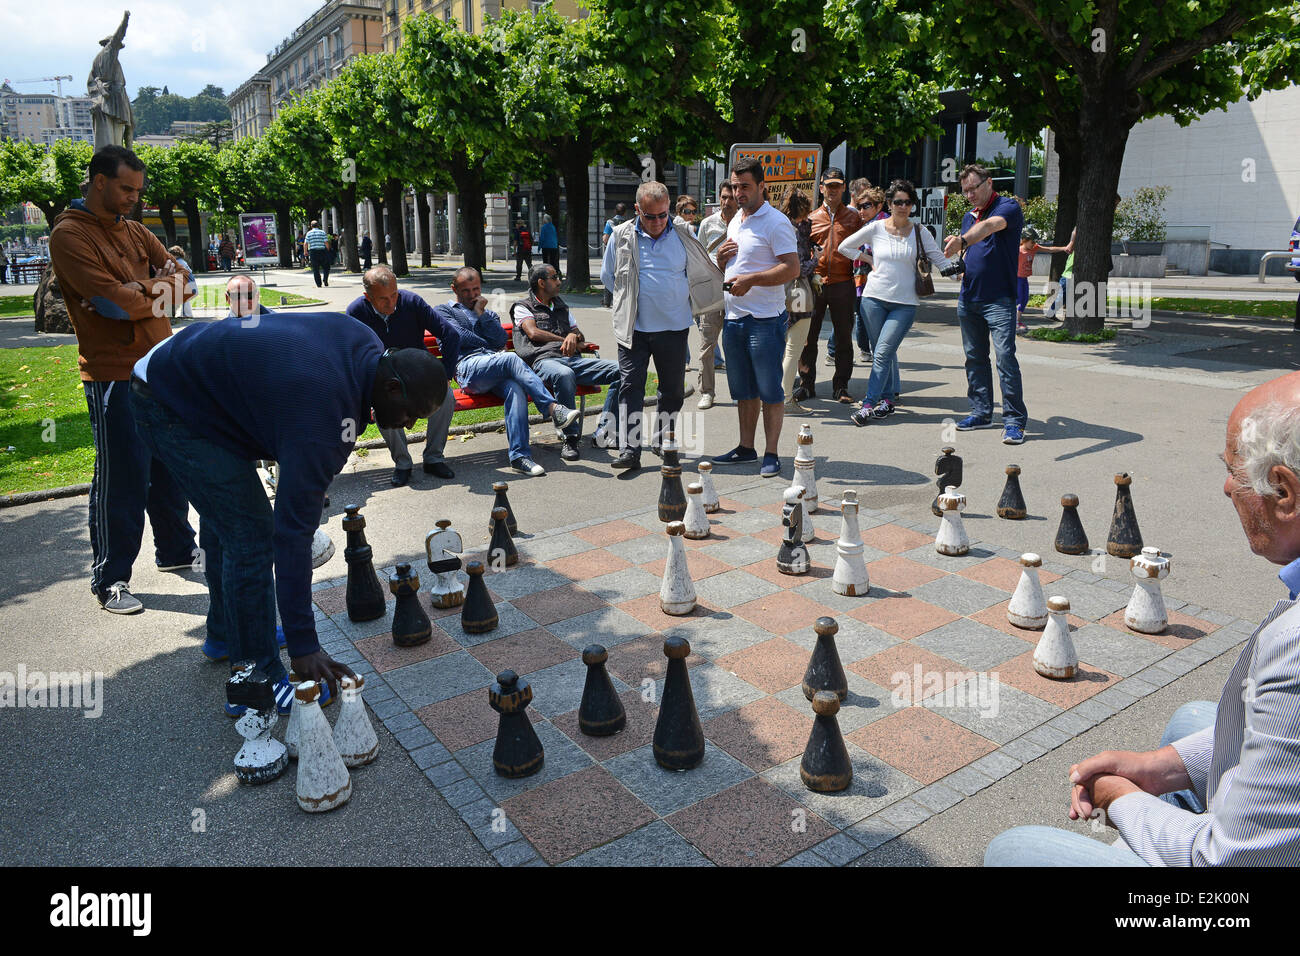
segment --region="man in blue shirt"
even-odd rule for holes
[[[448,381],[455,377],[460,348],[460,334],[455,328],[443,322],[432,308],[420,297],[412,292],[399,290],[396,277],[390,267],[379,264],[363,273],[364,294],[349,305],[345,313],[366,325],[379,337],[385,348],[402,349],[408,348],[425,349],[425,331],[437,337]],[[449,428],[455,408],[454,395],[449,385],[441,402],[428,422],[423,458],[423,471],[446,481],[455,475],[445,461],[444,453]],[[405,429],[401,427],[389,429],[381,427],[380,431],[393,458],[395,468],[391,481],[393,486],[404,486],[409,482],[413,469]]]
[[[331,256],[328,246],[329,237],[319,226],[319,222],[313,220],[305,237],[309,257],[314,279],[317,287],[322,287],[322,276],[324,286],[328,286]]]
[[[457,380],[464,391],[473,394],[492,393],[503,399],[511,468],[524,475],[543,476],[546,471],[530,458],[528,407],[529,400],[561,430],[578,419],[579,412],[558,402],[540,379],[517,354],[505,351],[506,333],[497,314],[487,308],[487,299],[481,295],[481,275],[475,267],[466,266],[456,272],[451,285],[457,299],[436,307],[435,313],[445,327],[454,327],[460,337],[460,356],[455,369]]]
[[[550,215],[543,213],[542,224],[539,230],[538,243],[541,253],[543,262],[552,266],[560,274],[558,233]]]
[[[1016,200],[996,194],[990,172],[981,165],[971,164],[963,168],[960,179],[963,194],[973,207],[964,217],[960,233],[946,239],[944,253],[949,259],[963,253],[966,267],[958,300],[958,318],[962,333],[971,413],[955,425],[961,431],[992,427],[992,367],[989,355],[989,339],[991,334],[998,367],[1002,400],[1003,443],[1023,444],[1027,414],[1022,395],[1022,379],[1016,356],[1015,308],[1019,246],[1024,216]]]

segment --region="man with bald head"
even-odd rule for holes
[[[377,334],[386,348],[405,348],[424,349],[426,331],[438,340],[447,380],[454,380],[460,349],[460,337],[457,329],[442,320],[423,298],[409,291],[399,290],[396,276],[389,266],[380,264],[363,273],[364,294],[349,305],[345,313],[364,324]],[[445,447],[455,405],[454,394],[449,385],[442,401],[428,421],[423,457],[423,472],[446,481],[455,475],[445,461]],[[380,426],[380,432],[393,458],[395,469],[391,479],[392,486],[408,485],[413,469],[405,429],[401,427],[387,428]]]
[[[251,276],[237,275],[228,280],[225,295],[229,310],[226,318],[237,318],[244,319],[250,327],[255,326],[263,315],[275,314],[260,304],[258,286]]]
[[[1110,847],[1081,835],[1046,827],[1019,827],[997,836],[986,849],[985,865],[1136,866],[1294,866],[1300,863],[1300,795],[1294,771],[1300,763],[1300,592],[1300,375],[1299,371],[1257,387],[1240,401],[1229,417],[1223,461],[1228,471],[1223,490],[1234,506],[1252,552],[1283,568],[1277,575],[1288,590],[1248,640],[1229,676],[1217,705],[1203,701],[1187,703],[1172,717],[1159,749],[1147,752],[1105,751],[1072,767],[1071,819],[1101,820],[1120,831],[1121,841]]]

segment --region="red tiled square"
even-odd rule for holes
[[[997,744],[923,707],[909,706],[848,734],[846,738],[875,756],[927,786],[997,748]]]
[[[589,551],[551,560],[545,564],[552,570],[574,581],[580,581],[625,569],[631,567],[631,563],[621,557],[600,547]]]
[[[801,754],[806,746],[813,721],[775,697],[766,697],[713,718],[703,724],[704,733],[708,739],[756,772],[761,772]]]
[[[314,603],[327,614],[338,614],[346,611],[346,584],[313,592],[312,598]]]
[[[850,611],[850,616],[905,640],[911,639],[957,619],[959,616],[945,609],[911,597],[887,597]]]
[[[524,792],[501,802],[506,815],[533,844],[548,863],[555,864],[613,840],[655,819],[656,815],[619,782],[610,772],[599,766],[593,766]]]
[[[724,497],[719,497],[719,510],[711,513],[711,517],[720,514],[732,514],[739,513],[751,510],[751,506],[735,500]]]
[[[1152,641],[1169,648],[1178,649],[1218,629],[1218,625],[1175,611],[1168,611],[1168,626],[1162,634],[1146,634],[1128,628],[1125,622],[1125,609],[1120,609],[1101,619],[1100,623]]]
[[[913,691],[918,685],[923,698],[936,690],[934,675],[942,675],[942,689],[947,689],[964,680],[970,669],[919,646],[903,643],[848,665],[848,669],[912,704]],[[917,675],[918,666],[921,672],[919,682]]]
[[[578,651],[543,628],[533,628],[491,641],[468,649],[469,653],[495,674],[508,668],[519,674],[527,674],[566,661],[581,657]]]
[[[688,570],[693,582],[698,582],[707,577],[728,571],[733,570],[733,566],[698,550],[687,549],[687,560]],[[639,565],[640,568],[662,579],[667,558],[665,557]]]
[[[432,625],[430,639],[421,645],[410,647],[399,647],[393,643],[390,631],[354,642],[355,646],[380,674],[397,668],[431,659],[460,649],[460,645],[436,625]]]
[[[770,695],[801,683],[810,659],[809,651],[782,638],[778,637],[741,650],[733,652],[716,659],[715,663]]]
[[[840,497],[828,496],[819,488],[818,508],[813,512],[814,521],[818,516],[838,519],[840,516]],[[784,500],[761,505],[758,510],[761,510],[778,515],[783,514]]]
[[[809,626],[819,617],[834,614],[831,610],[820,604],[792,591],[784,590],[732,608],[732,613],[779,635],[785,634]]]
[[[666,677],[667,659],[663,651],[664,637],[657,633],[611,646],[606,666],[608,672],[634,687],[640,687],[645,679],[657,681]],[[705,658],[693,650],[685,659],[688,669],[705,662]]]
[[[430,704],[416,711],[416,715],[435,735],[447,749],[454,752],[492,738],[496,735],[500,717],[490,706],[488,699],[488,683],[482,687],[448,699]],[[532,706],[525,710],[534,724],[543,718]]]
[[[1009,599],[968,616],[973,620],[977,621],[1036,645],[1043,634],[1042,629],[1033,630],[1020,628],[1010,622],[1007,617],[1007,611],[1010,601]],[[1090,623],[1074,614],[1067,613],[1067,622],[1072,632]]]
[[[1097,668],[1081,661],[1075,675],[1070,680],[1056,680],[1039,675],[1033,668],[1033,650],[998,665],[995,671],[1000,681],[1064,709],[1069,709],[1113,685],[1121,678]]]
[[[651,533],[649,529],[625,520],[618,519],[578,530],[572,533],[583,540],[598,547],[602,547],[643,536]]]
[[[996,557],[957,572],[962,576],[981,583],[1010,592],[1014,592],[1019,583],[1023,567],[1019,562],[1000,557]],[[1057,581],[1061,576],[1040,567],[1038,571],[1039,580],[1044,585]]]
[[[835,828],[791,798],[762,779],[755,777],[664,818],[675,830],[717,864],[724,866],[773,866],[809,849],[837,833]],[[796,828],[792,824],[794,810],[802,810],[803,826]]]
[[[899,592],[904,592],[944,576],[945,572],[898,555],[891,556],[869,563],[867,569],[871,586]]]
[[[764,542],[772,546],[774,557],[784,540],[786,530],[783,525],[777,525],[757,532],[751,533],[750,537]]]
[[[869,547],[892,554],[896,554],[934,542],[934,538],[894,524],[886,524],[862,531],[862,540]]]
[[[658,714],[658,703],[644,700],[640,688],[633,687],[619,695],[624,707],[627,719],[624,729],[617,734],[600,737],[586,735],[579,729],[577,709],[553,718],[552,723],[599,763],[639,748],[652,741]]]
[[[717,609],[698,599],[694,608],[686,615],[668,615],[662,610],[660,595],[656,592],[615,606],[627,613],[652,630],[657,632],[671,627],[683,618],[696,618],[707,617],[715,613]]]
[[[799,575],[784,574],[777,568],[775,559],[777,551],[773,550],[773,557],[745,567],[744,570],[760,578],[783,588],[795,588],[808,583],[813,580],[833,577],[833,568],[815,564],[810,567],[807,573]]]
[[[513,599],[510,603],[541,625],[546,625],[581,615],[607,606],[605,601],[576,585],[564,585]]]
[[[687,549],[698,548],[733,540],[744,535],[723,525],[710,516],[710,533],[708,537],[701,539],[691,539],[683,536],[684,545]]]

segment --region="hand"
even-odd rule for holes
[[[133,281],[124,284],[122,288],[132,291],[144,293],[145,289],[142,283],[138,281]]]
[[[483,314],[488,304],[488,300],[485,296],[479,295],[473,304],[473,310],[479,315]]]
[[[730,280],[730,294],[733,296],[744,296],[754,285],[754,279],[757,277],[751,273],[746,275],[738,276]]]
[[[944,248],[944,257],[952,259],[960,252],[961,246],[960,236],[952,235],[945,239]]]
[[[738,245],[733,239],[726,239],[718,248],[716,252],[716,260],[721,267],[738,253]]]
[[[1124,777],[1110,774],[1106,774],[1093,779],[1089,786],[1078,785],[1073,789],[1072,804],[1077,804],[1080,809],[1080,816],[1076,817],[1073,808],[1070,813],[1071,819],[1092,819],[1099,809],[1103,820],[1107,827],[1116,828],[1107,811],[1112,803],[1120,797],[1132,792],[1144,792],[1136,784]],[[1082,813],[1083,808],[1087,808],[1087,814]]]
[[[178,269],[175,261],[169,259],[158,271],[158,277],[162,277],[174,275]]]
[[[1094,807],[1105,808],[1114,799],[1126,792],[1142,791],[1157,795],[1186,787],[1191,784],[1180,758],[1171,746],[1150,752],[1104,751],[1071,767],[1070,778],[1074,786],[1069,819],[1090,819]],[[1120,777],[1132,785],[1120,792],[1114,792],[1117,786],[1113,781],[1106,784],[1099,784],[1101,778]]]
[[[561,348],[562,355],[569,357],[576,355],[580,347],[580,340],[577,334],[572,332],[565,336]]]
[[[323,650],[319,649],[312,654],[291,659],[292,669],[300,681],[314,681],[327,683],[332,695],[337,699],[339,692],[337,680],[345,676],[355,679],[356,675],[348,666],[335,661]]]

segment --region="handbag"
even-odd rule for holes
[[[915,285],[915,290],[918,297],[926,297],[935,294],[935,289],[931,273],[932,264],[922,250],[922,243],[918,234],[916,235],[917,251]],[[915,224],[914,229],[918,230],[924,227]]]

